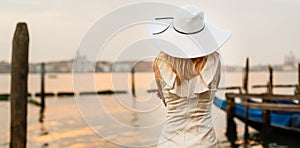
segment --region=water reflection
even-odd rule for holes
[[[131,125],[134,127],[139,127],[138,122],[138,113],[134,111],[131,112],[132,116]],[[133,98],[132,101],[132,108],[136,108],[136,100],[137,102],[136,98]]]
[[[161,103],[159,99],[155,98],[155,93],[149,94],[145,91],[150,88],[148,81],[152,80],[152,73],[136,73],[136,90],[137,96],[134,101],[130,95],[121,95],[118,99],[111,95],[101,96],[97,99],[94,95],[88,96],[81,96],[77,103],[81,104],[86,114],[84,114],[89,121],[99,121],[98,124],[92,125],[95,129],[91,128],[83,117],[73,97],[66,97],[62,99],[52,98],[47,100],[47,108],[43,110],[32,105],[29,105],[28,128],[28,147],[32,148],[49,147],[113,147],[117,148],[121,146],[110,142],[100,136],[111,131],[111,137],[122,138],[122,140],[129,142],[139,142],[144,143],[145,138],[152,138],[148,141],[156,141],[155,137],[160,135],[160,129],[150,131],[153,132],[146,135],[141,134],[149,132],[133,130],[133,133],[142,133],[134,137],[129,133],[126,135],[121,128],[116,128],[112,122],[111,118],[104,118],[103,113],[107,113],[112,117],[120,122],[125,126],[130,126],[139,128],[152,126],[164,121],[164,107],[160,106],[151,112],[155,105]],[[8,127],[0,129],[0,147],[9,147],[9,102],[0,101],[0,113],[1,117],[0,122],[1,127]],[[72,74],[58,74],[57,79],[51,79],[47,80],[47,91],[53,92],[62,91],[72,91]],[[219,140],[219,147],[231,147],[224,135],[226,124],[226,116],[225,112],[219,112],[214,105],[213,109],[218,115],[214,122],[217,136]],[[103,90],[112,89],[111,74],[107,73],[96,73],[95,84],[97,90]],[[291,84],[296,82],[297,73],[281,72],[283,73],[276,73],[275,82],[280,84],[283,83]],[[234,86],[242,84],[241,79],[241,73],[226,73],[226,84],[229,86]],[[31,74],[29,80],[30,86],[29,90],[33,93],[40,91],[40,74]],[[260,84],[268,79],[268,73],[257,73],[253,72],[250,76],[250,85],[255,84]],[[238,143],[241,148],[242,144],[244,124],[237,120],[238,132]],[[249,136],[254,139],[249,141],[249,147],[261,147],[261,141],[258,136]],[[277,88],[275,93],[283,93],[290,94],[294,92],[294,88],[283,89]],[[86,86],[84,82],[87,74],[82,74],[82,80],[81,87],[87,90],[92,90],[91,86]],[[117,90],[124,90],[128,84],[118,82],[114,87]],[[9,75],[1,75],[0,80],[1,84],[6,84],[6,80],[9,80]],[[286,145],[272,142],[269,146],[273,147],[290,147]],[[251,87],[249,92],[265,92],[265,89],[252,89]],[[119,73],[115,74],[121,77],[115,80],[123,79],[124,74],[127,78],[128,74]],[[98,113],[97,110],[100,107],[106,107],[102,112]],[[297,142],[289,145],[295,146],[299,145],[299,139]],[[94,98],[98,104],[90,104]],[[139,112],[141,109],[148,112]],[[9,85],[7,81],[7,85],[0,85],[0,87]],[[98,106],[100,101],[103,106]],[[133,109],[138,111],[128,112]],[[280,139],[281,142],[287,139]],[[250,130],[250,134],[254,131]],[[124,139],[127,135],[128,139]],[[149,102],[147,99],[150,97]]]
[[[49,134],[48,130],[47,130],[44,122],[45,116],[45,108],[42,106],[41,106],[39,114],[40,131],[40,133],[41,131],[40,136],[48,135]],[[46,142],[47,143],[43,143],[42,148],[48,148],[49,144]]]

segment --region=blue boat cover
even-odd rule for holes
[[[272,112],[271,115],[271,125],[273,125],[287,127],[291,126],[296,127],[300,125],[300,114],[298,113],[279,112]],[[262,122],[262,110],[258,109],[250,108],[248,110],[248,118],[255,121]],[[221,99],[216,97],[214,100],[214,104],[219,108],[225,111],[226,109],[226,100]],[[243,117],[244,115],[244,106],[239,104],[235,104],[235,114],[238,116]]]

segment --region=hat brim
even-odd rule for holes
[[[155,23],[150,25],[149,29],[149,33],[151,33],[151,38],[154,39],[154,43],[157,48],[171,56],[181,58],[191,58],[202,57],[208,55],[221,48],[224,44],[231,36],[231,32],[227,30],[220,29],[206,22],[205,27],[201,32],[193,34],[188,35],[177,32],[171,25],[165,32],[159,34],[153,35],[153,33],[159,32],[168,27],[168,24],[160,23]]]

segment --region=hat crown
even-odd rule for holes
[[[182,32],[188,33],[195,32],[201,30],[204,26],[204,14],[203,10],[196,6],[192,5],[185,5],[185,6],[178,8],[175,15],[173,24],[176,29]]]

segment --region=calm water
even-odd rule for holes
[[[98,96],[94,95],[78,96],[75,100],[75,97],[49,97],[46,101],[46,109],[44,115],[44,122],[39,122],[39,108],[30,104],[28,107],[28,147],[95,147],[121,147],[117,143],[130,146],[141,146],[154,144],[158,139],[161,129],[162,123],[165,117],[165,109],[156,97],[154,93],[147,93],[146,90],[155,88],[152,73],[135,73],[135,80],[136,92],[137,97],[133,98],[130,94],[109,95]],[[76,80],[74,83],[72,74],[46,74],[46,92],[76,91],[75,92],[112,89],[117,90],[126,90],[130,92],[131,76],[126,73],[99,73],[95,74],[79,74],[73,76]],[[0,136],[0,147],[8,147],[9,135],[9,102],[3,100],[0,104]],[[213,112],[214,126],[219,142],[223,143],[226,139],[224,135],[226,118],[225,113],[213,106]],[[293,72],[274,72],[274,84],[297,84],[297,73]],[[223,83],[227,86],[241,86],[242,82],[242,73],[226,73]],[[255,73],[251,73],[249,80],[250,85],[257,84],[266,84],[268,77],[268,73],[260,72]],[[40,84],[40,77],[37,73],[29,75],[29,93],[33,93],[39,92]],[[0,74],[0,92],[5,93],[9,92],[10,84],[10,76],[7,74]],[[294,89],[288,88],[275,89],[275,93],[283,93],[292,94]],[[243,124],[238,121],[238,133],[241,138],[243,134]],[[265,92],[265,89],[253,89],[250,87],[250,92]],[[222,97],[224,92],[217,94]],[[219,147],[224,147],[221,143]],[[252,128],[250,131],[255,132]],[[40,98],[32,98],[37,100]]]

